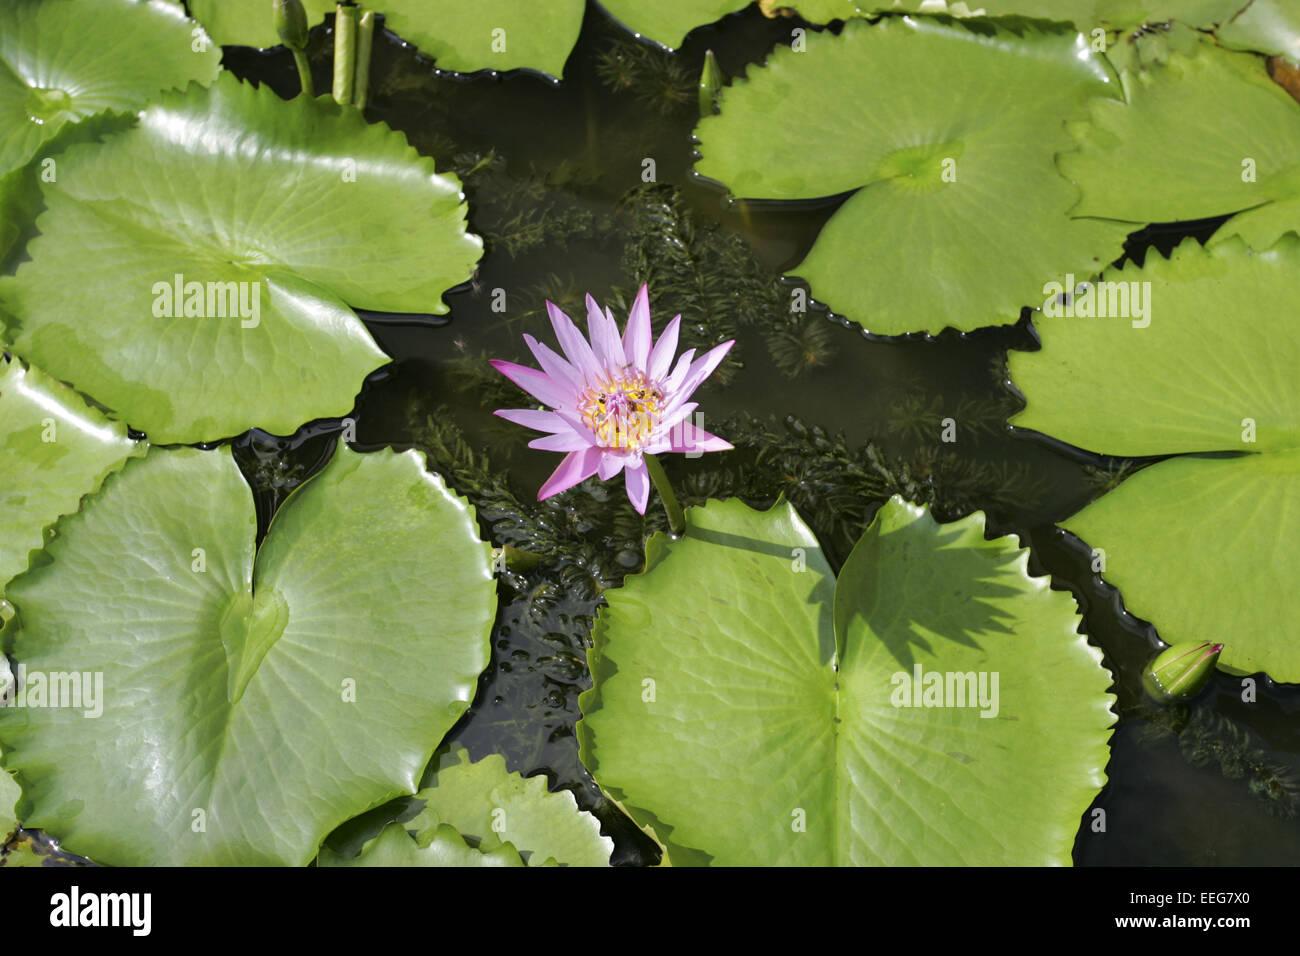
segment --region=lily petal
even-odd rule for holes
[[[650,480],[647,465],[643,461],[638,467],[626,467],[625,472],[625,483],[628,496],[635,510],[644,516],[648,499]]]
[[[581,451],[575,451],[568,454],[560,465],[539,490],[538,499],[540,501],[580,483],[595,473],[601,459],[600,449],[590,447]]]
[[[592,445],[581,436],[570,431],[538,437],[527,444],[529,448],[547,451],[564,452],[580,451]]]
[[[608,480],[616,475],[623,469],[625,462],[625,457],[616,454],[604,453],[597,472],[599,478],[603,481]]]
[[[524,334],[524,341],[547,375],[557,382],[564,382],[575,394],[583,388],[584,384],[583,376],[568,362],[547,346],[528,334]]]
[[[669,397],[670,401],[676,399],[676,393],[689,372],[695,349],[689,349],[678,358],[677,363],[672,372],[664,382],[662,388]]]
[[[541,402],[554,408],[562,407],[573,399],[572,391],[540,371],[503,360],[492,359],[490,364],[517,385]]]
[[[607,373],[614,373],[627,364],[627,361],[615,322],[603,312],[592,296],[588,294],[586,299],[588,310],[588,325],[592,348],[598,361]]]
[[[648,299],[648,286],[643,284],[636,295],[622,339],[623,350],[628,361],[638,370],[648,373],[648,365],[652,335],[651,317]]]
[[[689,397],[695,390],[714,370],[734,345],[736,340],[730,340],[712,349],[699,359],[692,362],[690,369],[684,380],[679,387],[684,397]]]
[[[734,446],[688,421],[684,421],[670,431],[660,440],[644,449],[646,454],[679,453],[696,453],[731,450]]]
[[[558,342],[565,355],[588,385],[594,384],[600,376],[601,369],[587,340],[568,316],[551,302],[547,300],[546,305],[549,317]]]
[[[653,382],[659,382],[667,375],[677,348],[681,321],[680,313],[666,327],[655,344],[649,356],[647,370],[647,378]]]
[[[572,430],[571,423],[554,411],[547,411],[532,409],[502,409],[494,411],[494,414],[521,426],[545,432],[558,433]]]

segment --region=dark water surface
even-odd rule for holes
[[[359,447],[418,447],[477,508],[485,538],[548,553],[538,570],[502,577],[492,659],[471,709],[451,734],[476,756],[501,751],[513,771],[547,774],[554,787],[571,788],[617,842],[616,862],[653,862],[658,852],[598,790],[576,756],[577,695],[588,686],[584,650],[602,590],[639,566],[641,536],[664,525],[653,501],[644,523],[626,502],[621,479],[538,506],[534,493],[560,457],[523,448],[531,433],[491,416],[491,411],[529,403],[485,364],[489,356],[531,363],[520,337],[525,331],[551,342],[542,302],[548,297],[580,317],[586,291],[623,314],[639,281],[650,279],[656,331],[677,311],[685,312],[684,346],[738,338],[732,357],[698,394],[710,428],[733,440],[739,451],[665,463],[686,500],[738,494],[760,507],[784,491],[817,532],[836,568],[879,504],[895,490],[930,503],[944,519],[984,509],[993,533],[1017,533],[1033,548],[1031,567],[1080,599],[1086,631],[1116,676],[1117,720],[1106,785],[1093,806],[1105,810],[1106,832],[1093,832],[1091,810],[1082,820],[1073,856],[1078,864],[1280,864],[1300,862],[1300,688],[1259,680],[1259,702],[1242,704],[1238,679],[1223,675],[1190,707],[1159,709],[1144,700],[1140,671],[1159,645],[1154,629],[1124,613],[1119,595],[1092,574],[1086,547],[1054,526],[1141,463],[1100,458],[1006,426],[1021,400],[1005,380],[1005,350],[1037,348],[1028,312],[1016,324],[964,334],[877,338],[814,307],[791,328],[790,295],[800,284],[780,277],[799,262],[842,197],[809,203],[730,203],[717,187],[692,177],[695,82],[708,47],[731,78],[789,37],[792,20],[766,20],[753,9],[697,33],[673,56],[633,40],[592,7],[560,85],[532,73],[445,75],[390,33],[377,37],[369,119],[388,123],[466,184],[472,230],[486,237],[487,251],[474,282],[447,295],[448,316],[364,316],[393,364],[370,377],[354,411]],[[325,461],[340,426],[321,421],[286,439],[255,433],[236,440],[238,458],[257,489],[263,527],[279,499]],[[226,67],[290,97],[298,86],[289,54],[229,48]],[[1222,220],[1150,228],[1131,237],[1125,252],[1139,259],[1153,247],[1167,252],[1185,235],[1207,238]],[[311,51],[319,89],[328,89],[329,25],[314,30]],[[941,419],[957,419],[959,441],[940,443]],[[642,182],[646,159],[655,160],[655,183]],[[505,312],[491,309],[496,289],[505,291]]]

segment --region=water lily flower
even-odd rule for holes
[[[567,453],[563,461],[538,492],[541,501],[596,474],[605,481],[623,472],[629,499],[637,512],[644,514],[652,478],[668,509],[675,533],[681,533],[679,508],[655,455],[666,452],[691,453],[731,449],[731,444],[693,425],[687,420],[698,404],[689,400],[698,386],[714,371],[735,342],[724,342],[697,359],[693,348],[675,359],[681,316],[674,317],[653,345],[647,285],[640,287],[621,338],[612,312],[587,295],[589,339],[584,337],[569,317],[549,300],[546,305],[563,357],[528,334],[523,337],[542,371],[498,359],[490,364],[551,410],[502,408],[494,413],[519,425],[549,433],[528,443],[530,448]]]

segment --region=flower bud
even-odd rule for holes
[[[274,22],[276,30],[283,44],[291,50],[300,51],[305,50],[308,40],[308,24],[307,15],[301,0],[274,0]]]
[[[716,104],[723,84],[724,78],[720,67],[712,50],[707,50],[698,88],[700,116],[712,116],[716,111]]]
[[[1182,642],[1169,647],[1156,656],[1148,665],[1143,674],[1144,684],[1151,695],[1158,701],[1184,700],[1197,694],[1208,682],[1223,648],[1223,644],[1206,642]]]

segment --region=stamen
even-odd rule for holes
[[[659,423],[664,403],[664,395],[657,386],[647,381],[643,372],[638,371],[631,375],[609,381],[587,389],[579,396],[578,407],[584,422],[596,435],[602,447],[631,451],[639,450],[647,443]]]

